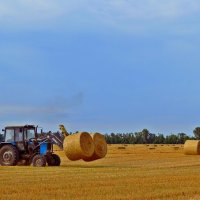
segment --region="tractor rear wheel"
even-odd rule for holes
[[[16,147],[15,147],[11,145],[7,145],[3,146],[0,150],[0,165],[5,166],[13,166],[17,165],[17,163],[19,159],[19,153]]]
[[[59,156],[55,154],[52,154],[47,161],[48,165],[51,166],[60,166],[61,161]]]
[[[55,154],[52,154],[52,156],[55,161],[55,165],[53,166],[60,166],[61,160],[59,156]]]
[[[46,158],[43,156],[39,155],[35,155],[33,158],[33,162],[32,160],[33,166],[38,167],[45,167],[46,165]]]

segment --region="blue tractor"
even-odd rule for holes
[[[26,125],[24,126],[8,126],[3,129],[3,139],[0,143],[0,165],[5,166],[14,166],[19,163],[23,163],[23,165],[31,165],[38,167],[43,167],[47,164],[50,166],[59,166],[61,162],[60,157],[53,153],[53,144],[58,145],[63,150],[63,144],[64,136],[61,134],[54,134],[50,132],[47,134],[42,134],[37,132],[38,126],[30,125]]]

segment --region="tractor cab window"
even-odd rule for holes
[[[27,132],[26,139],[35,138],[35,130],[34,129],[31,129],[27,130]]]
[[[16,142],[23,141],[23,129],[21,128],[16,128],[15,131],[15,140]]]
[[[6,131],[5,134],[6,132],[5,142],[14,142],[14,129],[6,129]]]

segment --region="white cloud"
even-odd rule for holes
[[[34,115],[38,116],[39,115],[45,115],[43,116],[50,115],[69,114],[83,103],[84,95],[82,92],[80,92],[68,98],[62,96],[51,98],[53,99],[48,99],[48,101],[41,105],[10,105],[0,104],[0,115],[30,115],[28,116]]]
[[[9,0],[0,2],[0,24],[13,29],[13,27],[18,28],[24,28],[28,27],[35,28],[39,27],[40,28],[53,27],[60,22],[65,24],[69,28],[73,26],[79,27],[84,26],[95,26],[104,25],[112,27],[125,26],[138,28],[136,24],[140,27],[145,21],[152,21],[156,23],[165,20],[171,20],[171,21],[183,18],[183,17],[192,15],[200,10],[200,2],[197,0],[125,0],[103,0],[99,1],[95,0],[79,0],[75,1],[71,0],[66,1],[62,0],[52,1],[54,0]]]
[[[126,18],[133,19],[155,19],[166,18],[164,19],[170,18],[179,17],[193,13],[199,10],[200,8],[200,2],[196,0],[150,0],[136,1],[132,1],[112,0],[107,4],[107,8],[112,12],[110,13],[116,13],[116,15]]]
[[[75,118],[80,114],[77,111],[82,104],[83,103],[84,95],[82,92],[78,92],[80,93],[75,94],[72,96],[67,98],[62,96],[53,98],[52,99],[48,99],[48,101],[43,104],[36,105],[30,104],[31,105],[13,104],[6,104],[0,103],[0,125],[4,126],[5,125],[13,125],[34,124],[38,124],[42,125],[47,128],[51,128],[55,130],[55,124],[63,123],[68,119]],[[68,123],[65,123],[66,124],[68,125]]]
[[[50,1],[38,0],[33,1],[31,0],[22,0],[14,1],[10,0],[10,1],[1,2],[0,5],[0,19],[1,23],[3,23],[7,25],[19,24],[23,24],[25,22],[29,23],[38,22],[45,20],[50,19],[59,15],[60,13],[60,9],[58,4],[53,1],[49,0]]]

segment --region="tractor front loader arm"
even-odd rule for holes
[[[64,136],[65,137],[67,137],[69,134],[66,129],[64,125],[59,125],[59,128],[61,132]]]

